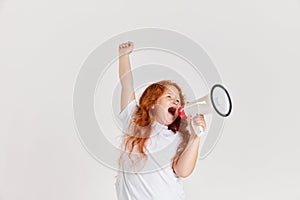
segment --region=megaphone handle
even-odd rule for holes
[[[205,133],[202,126],[198,126],[193,123],[195,122],[192,122],[192,126],[197,136],[200,137]]]

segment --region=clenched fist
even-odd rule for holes
[[[130,41],[123,43],[119,45],[119,55],[122,56],[128,54],[129,54],[133,51],[134,45],[134,43]]]

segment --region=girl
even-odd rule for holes
[[[122,155],[120,156],[119,165],[121,169],[118,173],[116,183],[116,188],[117,196],[119,200],[181,200],[185,198],[182,182],[181,178],[185,178],[193,172],[197,159],[200,140],[199,133],[192,127],[201,126],[205,131],[206,124],[203,115],[197,115],[193,119],[181,120],[177,111],[180,106],[185,104],[185,99],[180,88],[176,83],[166,80],[154,83],[147,87],[141,96],[137,105],[135,98],[129,55],[132,52],[134,45],[131,41],[119,45],[119,76],[121,83],[121,111],[119,117],[123,124],[123,136]]]

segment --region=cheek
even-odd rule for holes
[[[160,99],[156,102],[158,103],[156,104],[163,105],[161,106],[166,105],[167,101],[164,99]]]

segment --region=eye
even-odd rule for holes
[[[177,98],[176,102],[180,103],[180,102]]]
[[[171,96],[169,95],[167,95],[167,98],[171,98]]]

